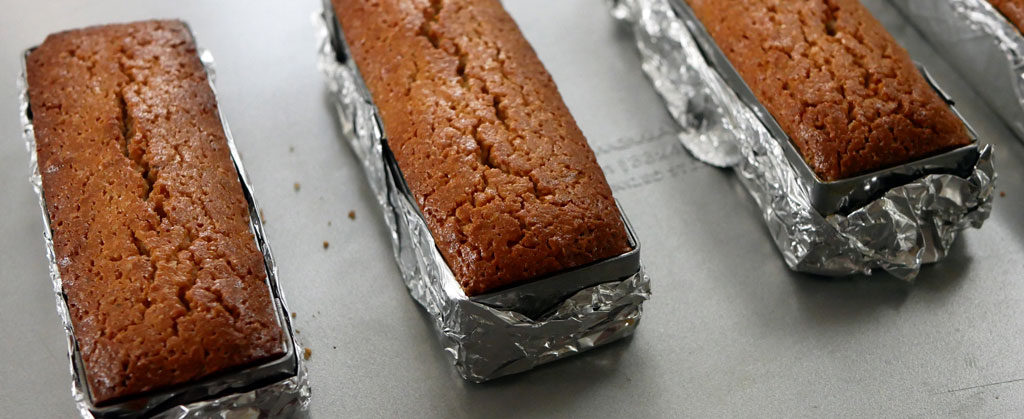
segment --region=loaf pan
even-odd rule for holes
[[[477,296],[468,297],[437,248],[390,148],[378,112],[354,62],[347,53],[347,44],[330,2],[325,0],[323,12],[315,18],[319,29],[319,67],[324,74],[344,138],[360,161],[390,230],[395,259],[410,294],[425,310],[433,322],[445,352],[463,378],[477,383],[525,371],[545,363],[583,352],[631,335],[637,326],[642,313],[641,305],[649,296],[649,281],[641,262],[639,241],[623,215],[632,249],[624,254]]]
[[[952,174],[962,177],[969,176],[980,155],[977,136],[973,128],[964,120],[952,101],[939,87],[923,66],[918,65],[918,69],[931,86],[948,105],[967,129],[971,144],[888,168],[834,181],[822,181],[806,162],[795,144],[770,113],[760,102],[752,90],[742,78],[697,17],[685,0],[672,0],[672,7],[683,19],[696,41],[705,59],[734,91],[742,102],[751,109],[772,136],[778,139],[790,164],[795,168],[808,189],[812,206],[823,215],[846,214],[876,199],[890,189],[930,174]]]
[[[27,72],[27,58],[36,47],[31,47],[22,54],[22,72],[18,82],[21,89],[21,119],[32,171],[31,181],[37,193],[42,214],[47,255],[58,311],[66,333],[72,380],[72,392],[79,411],[83,417],[121,418],[140,417],[163,417],[188,418],[227,414],[234,412],[258,412],[268,415],[293,414],[306,409],[309,398],[309,390],[284,298],[278,283],[276,262],[267,243],[257,205],[230,131],[221,111],[219,115],[236,172],[249,210],[250,229],[263,256],[267,277],[266,284],[271,294],[277,320],[282,330],[284,355],[239,369],[220,372],[196,381],[105,402],[100,405],[94,404],[86,376],[87,372],[75,336],[53,246],[52,233],[37,160],[33,120],[28,93]],[[197,52],[207,74],[207,78],[215,97],[213,61],[209,52],[201,49]],[[195,38],[186,23],[190,37]]]
[[[914,280],[923,265],[945,259],[961,230],[981,227],[991,212],[995,177],[992,145],[982,144],[968,124],[964,123],[972,141],[969,145],[879,171],[827,183],[817,178],[791,141],[737,73],[684,0],[609,0],[611,14],[624,23],[635,37],[642,67],[679,126],[678,138],[691,155],[708,164],[732,169],[735,178],[749,193],[785,263],[793,270],[828,276],[870,274],[878,268],[906,281]],[[935,87],[934,81],[923,71],[924,77]],[[951,107],[948,98],[936,89]]]

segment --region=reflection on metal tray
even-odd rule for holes
[[[603,283],[621,280],[636,274],[641,269],[640,254],[640,246],[630,223],[620,205],[615,201],[626,230],[631,250],[623,254],[545,276],[520,285],[516,285],[469,298],[472,300],[495,308],[515,311],[531,318],[538,318],[578,291]],[[419,218],[427,223],[411,192],[391,149],[379,114],[374,114],[374,127],[380,139],[386,167],[396,181],[397,187],[412,207],[417,208]],[[339,63],[346,63],[350,59],[343,33],[329,1],[324,1],[324,8],[335,56]],[[365,84],[358,87],[370,97]]]
[[[808,165],[795,145],[775,119],[761,103],[721,50],[685,0],[671,0],[671,4],[675,12],[686,24],[707,62],[735,92],[742,102],[750,108],[774,138],[778,139],[791,165],[797,170],[809,192],[812,206],[822,215],[846,214],[876,199],[890,189],[903,185],[929,174],[954,174],[961,177],[969,177],[980,154],[976,133],[958,112],[953,103],[922,66],[918,65],[920,72],[966,127],[971,141],[969,145],[878,171],[830,182],[822,181]]]
[[[278,282],[276,264],[266,241],[261,219],[247,178],[223,113],[218,110],[218,114],[247,205],[250,218],[250,230],[258,247],[263,255],[267,277],[265,283],[271,293],[276,319],[282,330],[283,355],[255,365],[245,366],[217,373],[199,380],[114,400],[99,405],[95,405],[86,377],[87,372],[70,320],[67,297],[63,290],[57,268],[53,266],[55,289],[60,290],[59,303],[64,307],[59,307],[68,335],[73,377],[73,393],[92,415],[99,418],[121,418],[154,416],[174,407],[215,400],[221,397],[252,391],[300,375],[298,355],[292,333],[292,327]],[[43,193],[40,188],[39,194],[43,219],[44,233],[52,265],[53,256],[52,231]],[[203,62],[209,84],[215,95],[214,75],[203,55],[206,51],[200,50],[196,53]],[[27,63],[29,55],[38,47],[31,47],[22,54],[22,74],[27,76]],[[25,120],[31,122],[33,117],[29,103],[23,103]],[[229,410],[234,406],[225,402],[221,408]],[[191,28],[185,23],[190,37],[194,38]],[[202,408],[190,407],[197,412],[206,412]],[[26,99],[28,86],[26,78],[24,86]],[[301,388],[306,385],[302,376]],[[244,407],[253,407],[249,401]],[[84,395],[84,400],[79,399],[79,394]],[[30,152],[34,156],[36,152],[33,148]]]

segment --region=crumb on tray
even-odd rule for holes
[[[304,351],[303,356],[305,360],[309,360],[311,356],[312,352],[311,348],[305,347],[303,353]]]
[[[324,242],[323,240],[323,247],[325,250],[328,249],[329,245],[329,242],[325,240]]]
[[[355,220],[356,218],[356,214],[354,210],[350,210],[348,213],[348,218],[352,220]]]
[[[301,186],[299,182],[295,182],[293,186],[295,191],[298,192],[301,188]]]

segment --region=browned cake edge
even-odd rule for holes
[[[248,208],[230,154],[214,96],[188,30],[180,21],[148,21],[86,28],[52,34],[26,58],[27,80],[44,197],[53,237],[53,246],[75,335],[93,402],[101,404],[180,384],[282,355],[284,336],[273,307],[263,259],[250,230]]]
[[[439,249],[468,296],[479,294],[621,254],[629,250],[627,235],[609,187],[593,153],[565,105],[551,77],[500,2],[493,0],[378,1],[335,0],[333,4],[351,51],[380,112],[394,154]]]

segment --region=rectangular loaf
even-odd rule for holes
[[[27,57],[28,88],[44,195],[53,236],[53,246],[93,401],[98,404],[186,382],[283,354],[282,329],[276,318],[262,255],[250,230],[249,210],[230,155],[214,96],[188,29],[179,21],[151,21],[74,30],[51,35]]]
[[[610,189],[594,155],[542,63],[498,0],[333,0],[333,5],[353,56],[381,114],[389,144],[440,251],[468,296],[479,294],[624,253],[630,249],[626,233]]]
[[[701,22],[754,93],[794,142],[808,164],[823,181],[834,181],[908,162],[971,143],[965,127],[919,72],[907,53],[858,0],[687,0]]]
[[[994,6],[1014,24],[1017,28],[1024,30],[1024,0],[988,0]]]

